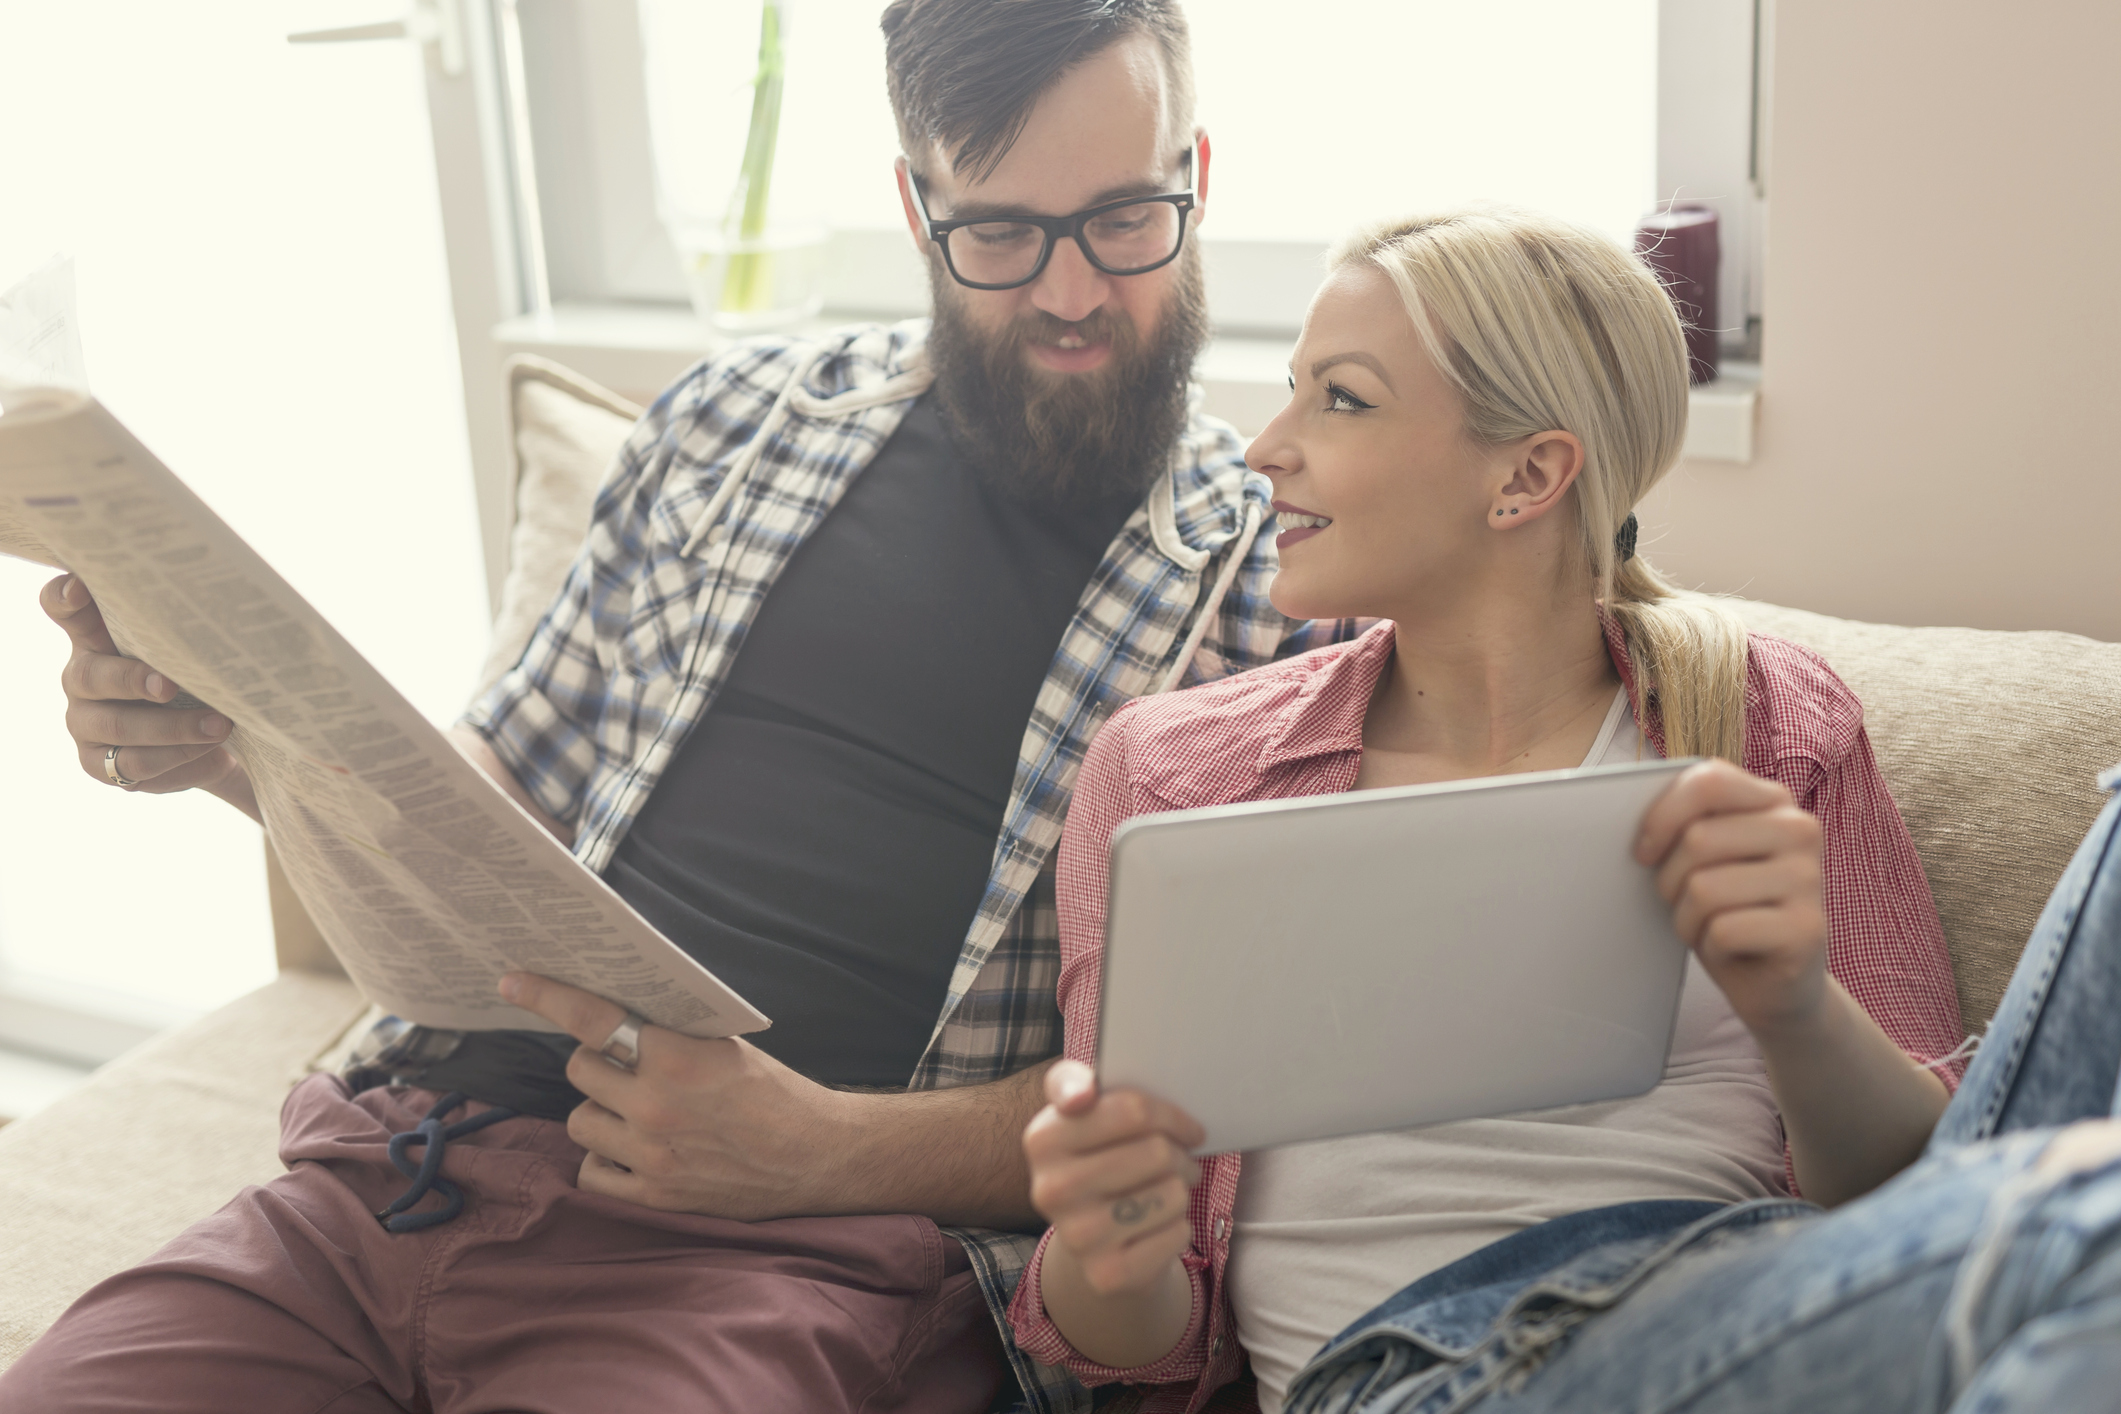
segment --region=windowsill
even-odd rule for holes
[[[680,306],[567,304],[559,306],[548,316],[522,316],[499,323],[492,334],[502,357],[527,352],[549,358],[644,405],[687,368],[729,341],[704,326],[690,310]],[[1287,399],[1287,340],[1264,338],[1218,338],[1204,351],[1198,366],[1209,412],[1228,419],[1247,435],[1258,432]],[[817,334],[852,322],[898,316],[829,311],[788,331],[797,334]]]
[[[7,1048],[0,1048],[0,1125],[26,1118],[63,1098],[89,1079],[90,1069]]]
[[[0,976],[0,1052],[12,1051],[48,1059],[61,1064],[91,1069],[117,1057],[161,1032],[194,1019],[198,1012],[76,982],[11,973]]]
[[[93,1070],[168,1029],[195,1017],[194,1011],[71,981],[8,973],[0,974],[0,1125],[26,1117],[59,1100],[88,1079]]]
[[[1754,436],[1761,383],[1760,364],[1727,360],[1722,361],[1717,380],[1690,388],[1689,422],[1684,451],[1685,459],[1750,464],[1754,451]]]
[[[495,325],[492,336],[502,358],[525,352],[549,358],[644,405],[692,364],[727,343],[686,308],[672,305],[562,304],[548,316],[520,316]],[[1256,434],[1286,402],[1289,337],[1219,337],[1211,341],[1196,367],[1208,412],[1226,419],[1247,436]],[[1725,361],[1720,379],[1691,389],[1687,459],[1750,463],[1760,383],[1759,365]],[[830,311],[790,331],[810,335],[864,319],[898,316]]]

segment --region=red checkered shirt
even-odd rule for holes
[[[1068,1057],[1091,1061],[1097,1036],[1110,838],[1122,820],[1146,813],[1351,790],[1359,770],[1364,713],[1396,640],[1389,621],[1357,639],[1184,692],[1137,700],[1117,712],[1095,740],[1082,767],[1059,852],[1058,899],[1062,967],[1058,988]],[[1953,976],[1925,873],[1871,751],[1857,698],[1820,658],[1788,641],[1756,634],[1750,637],[1744,766],[1782,784],[1823,823],[1830,971],[1904,1051],[1925,1064],[1954,1054],[1963,1038]],[[1196,1411],[1240,1372],[1242,1359],[1225,1283],[1242,1155],[1208,1157],[1189,1206],[1193,1240],[1182,1260],[1194,1293],[1187,1332],[1169,1354],[1153,1364],[1123,1371],[1077,1355],[1047,1315],[1039,1292],[1044,1240],[1026,1269],[1010,1311],[1018,1343],[1033,1358],[1069,1369],[1087,1384],[1126,1382],[1151,1386],[1143,1411]],[[1616,625],[1608,620],[1608,644],[1616,668],[1632,692],[1631,669]],[[1664,742],[1653,696],[1641,730],[1661,756]],[[1956,1087],[1962,1060],[1935,1065],[1948,1084]]]

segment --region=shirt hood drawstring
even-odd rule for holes
[[[690,558],[705,541],[709,531],[722,517],[743,483],[762,458],[765,448],[792,411],[811,417],[838,416],[916,397],[932,385],[933,375],[924,357],[913,360],[908,368],[871,387],[854,389],[824,398],[808,392],[806,382],[829,351],[812,345],[795,355],[793,370],[768,413],[691,526],[680,554]]]
[[[1218,573],[1207,603],[1197,616],[1171,668],[1153,690],[1157,693],[1169,691],[1177,686],[1192,663],[1210,625],[1217,620],[1223,602],[1248,556],[1251,548],[1264,523],[1264,516],[1258,503],[1247,498],[1242,525],[1230,544],[1227,559]]]

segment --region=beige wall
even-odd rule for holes
[[[2121,182],[2121,3],[2108,0],[1777,0],[1772,106],[1763,389],[1754,463],[1689,462],[1645,505],[1645,537],[1654,561],[1681,582],[1841,615],[1903,624],[2062,629],[2121,642]]]

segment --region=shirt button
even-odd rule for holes
[[[1214,1236],[1217,1241],[1222,1240],[1225,1234],[1227,1226],[1226,1220],[1219,1218],[1215,1221],[1214,1230]]]
[[[1211,1356],[1219,1353],[1223,1342],[1221,1336],[1212,1338],[1210,1352]]]

